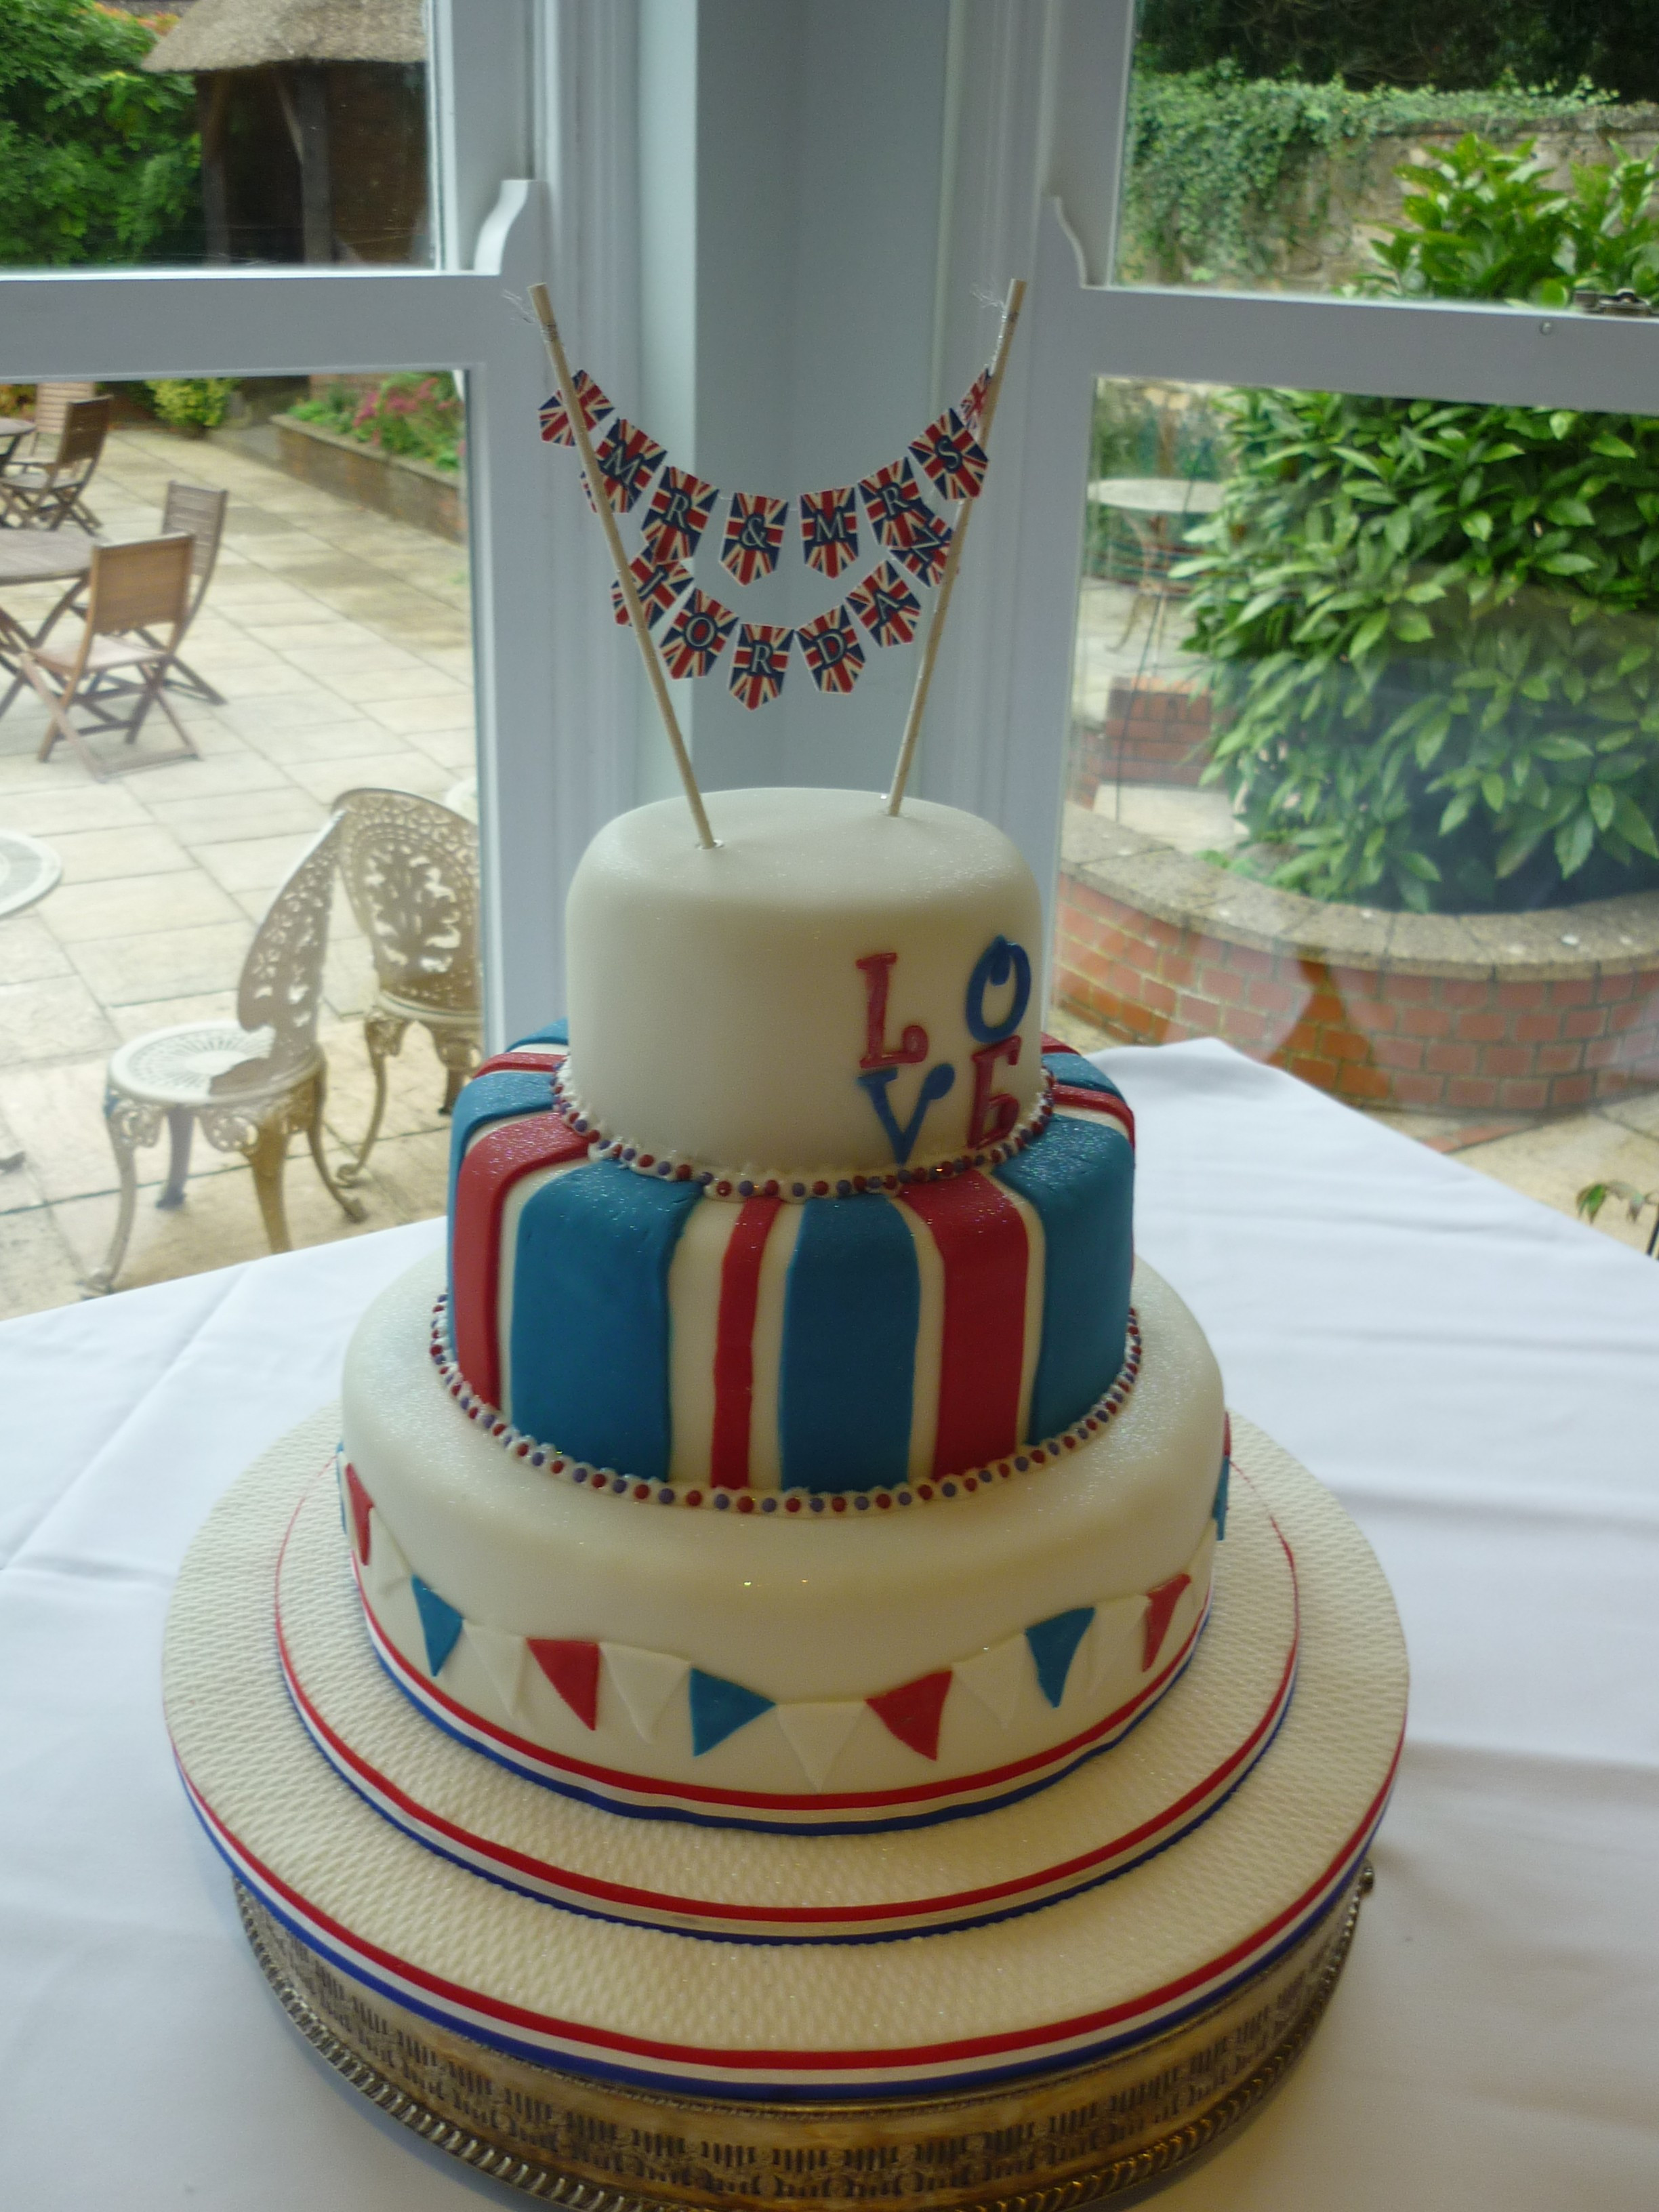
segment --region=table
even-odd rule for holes
[[[1332,1483],[1369,1534],[1395,1583],[1415,1664],[1412,1737],[1352,1961],[1310,2056],[1267,2115],[1215,2161],[1157,2200],[1170,2212],[1625,2212],[1659,2203],[1659,1479],[1651,1418],[1659,1354],[1659,1266],[1209,1042],[1104,1055],[1140,1119],[1139,1243],[1210,1330],[1236,1403]],[[368,2112],[309,2056],[277,2013],[243,1946],[222,1869],[198,1835],[170,1766],[158,1705],[158,1646],[171,1576],[204,1511],[250,1457],[334,1391],[347,1330],[369,1296],[441,1238],[434,1221],[28,1318],[0,1328],[9,1450],[0,1500],[0,2202],[42,2209],[108,2202],[140,2212],[198,2200],[225,2212],[460,2212],[492,2194]]]
[[[67,523],[52,531],[31,527],[0,532],[0,587],[69,579],[71,589],[57,602],[36,630],[31,633],[0,606],[0,665],[15,673],[21,652],[42,641],[81,580],[89,574],[96,541],[87,531]],[[9,690],[0,705],[0,714],[11,702]]]
[[[0,416],[0,469],[3,469],[24,438],[31,434],[36,427],[33,418]]]

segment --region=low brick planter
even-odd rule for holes
[[[1073,805],[1066,810],[1056,945],[1055,998],[1090,1020],[1134,1042],[1159,1042],[1213,1035],[1351,1101],[1422,1110],[1562,1111],[1659,1085],[1659,891],[1516,915],[1419,915],[1324,903],[1250,882]]]
[[[1071,796],[1085,807],[1092,805],[1095,792],[1102,783],[1195,787],[1201,780],[1210,727],[1210,702],[1207,694],[1188,687],[1115,679],[1109,684],[1104,723],[1078,722],[1073,729]]]
[[[272,417],[282,467],[289,473],[338,497],[386,514],[437,536],[464,544],[467,535],[465,482],[420,460],[392,455],[289,415]]]

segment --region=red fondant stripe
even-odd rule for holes
[[[710,1480],[714,1488],[732,1490],[748,1488],[753,1387],[753,1338],[757,1309],[760,1272],[766,1243],[782,1200],[757,1197],[742,1205],[723,1257],[714,1368],[714,1402]]]
[[[560,1115],[549,1112],[526,1115],[488,1127],[466,1152],[457,1179],[453,1222],[451,1322],[455,1358],[468,1382],[492,1406],[502,1403],[498,1328],[498,1291],[502,1211],[510,1188],[526,1173],[585,1158],[592,1139],[577,1133]]]
[[[1114,1119],[1122,1127],[1133,1147],[1135,1142],[1134,1116],[1127,1102],[1116,1095],[1080,1086],[1056,1084],[1053,1094],[1054,1107],[1092,1111]]]
[[[504,1053],[488,1059],[472,1071],[469,1080],[475,1080],[483,1076],[499,1072],[522,1072],[550,1073],[557,1070],[566,1056],[566,1048],[554,1045],[526,1048]]]
[[[942,1183],[913,1187],[901,1194],[933,1236],[945,1267],[944,1325],[933,1472],[945,1476],[1006,1455],[1016,1449],[1025,1334],[1028,1252],[1026,1229],[1017,1206],[986,1176],[972,1172]]]

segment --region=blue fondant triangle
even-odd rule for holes
[[[1058,1707],[1062,1699],[1071,1665],[1079,1644],[1094,1618],[1094,1607],[1074,1608],[1027,1628],[1025,1634],[1034,1661],[1040,1688],[1051,1706]]]
[[[1218,1541],[1224,1538],[1229,1495],[1231,1458],[1223,1455],[1212,1512],[1216,1527]]]
[[[464,1615],[436,1594],[417,1577],[411,1577],[411,1584],[420,1617],[430,1674],[436,1678],[450,1656],[464,1626]]]
[[[692,1668],[690,1676],[689,1697],[694,1754],[701,1755],[771,1708],[774,1701],[738,1684]]]
[[[509,1050],[536,1044],[548,1044],[568,1047],[568,1019],[561,1018],[541,1029],[516,1040]]]

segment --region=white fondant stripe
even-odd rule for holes
[[[1325,1871],[1293,1904],[1224,1955],[1134,2000],[1097,2014],[995,2037],[898,2049],[828,2051],[712,2049],[632,2038],[537,2013],[447,1982],[354,1934],[264,1866],[215,1815],[180,1763],[185,1786],[205,1829],[238,1878],[308,1945],[348,1975],[414,2010],[495,2048],[589,2075],[738,2099],[836,2099],[910,2096],[1081,2062],[1141,2041],[1219,2001],[1307,1935],[1346,1893],[1386,1808],[1398,1759],[1361,1820]]]

